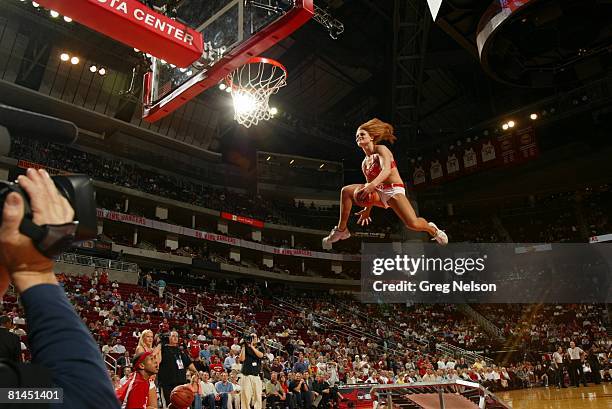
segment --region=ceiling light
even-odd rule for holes
[[[511,120],[511,121],[508,122],[508,126],[511,128],[513,128],[515,126],[515,122]]]
[[[321,164],[319,167],[319,169],[322,169],[325,165],[326,164]]]
[[[60,15],[57,11],[53,10],[50,10],[50,13],[51,17],[56,18],[60,16]]]
[[[65,22],[69,23],[73,21],[73,19],[67,16],[64,16],[63,18]]]
[[[530,115],[530,119],[533,120],[539,119],[538,118],[538,117],[537,113],[533,113]]]
[[[218,87],[220,87],[218,88],[222,91],[226,89],[227,87],[225,83],[221,82]]]
[[[227,93],[230,93],[232,89],[232,88],[228,86],[225,90]]]
[[[270,161],[271,160],[271,156],[268,156],[266,159],[266,161]]]
[[[75,65],[79,63],[79,58],[75,56],[70,59],[71,64]]]
[[[37,8],[39,7],[39,3],[33,1],[32,4],[33,7]]]
[[[277,114],[278,113],[278,109],[275,107],[271,107],[270,110],[270,114],[273,116]]]
[[[69,60],[70,58],[69,54],[65,53],[63,53],[60,55],[60,59],[65,62]]]
[[[97,71],[97,67],[95,65],[91,65],[93,66],[90,66],[89,70],[91,71],[89,72],[95,73]]]
[[[102,67],[102,68],[99,69],[98,73],[102,76],[104,76],[106,73],[106,69]]]
[[[508,126],[509,127],[507,123],[505,123],[502,125],[502,129],[504,130],[508,130]]]
[[[292,159],[289,163],[290,165],[294,163],[295,161],[295,159]]]
[[[140,50],[136,48],[133,48],[134,52],[138,52],[136,53],[140,52]]]

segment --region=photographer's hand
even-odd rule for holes
[[[58,284],[53,271],[53,260],[42,255],[34,246],[30,238],[20,233],[19,226],[24,216],[24,200],[19,194],[12,192],[6,197],[2,215],[2,223],[0,227],[0,295],[6,291],[7,275],[21,294],[29,288],[39,284]],[[32,210],[33,222],[38,225],[53,224],[62,224],[70,222],[74,219],[74,211],[67,200],[61,196],[47,172],[43,170],[28,169],[26,177],[22,175],[18,177],[19,184],[29,196]]]

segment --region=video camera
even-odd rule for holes
[[[64,175],[51,177],[61,195],[67,199],[75,212],[74,222],[59,226],[53,225],[37,226],[32,220],[32,211],[28,195],[17,182],[0,181],[0,211],[2,211],[7,195],[12,192],[16,192],[24,198],[25,206],[25,213],[20,228],[20,232],[31,238],[37,249],[43,254],[49,257],[54,257],[70,247],[74,241],[79,241],[93,239],[97,236],[97,220],[95,196],[92,180],[86,175]],[[41,140],[63,144],[69,144],[77,140],[78,130],[75,124],[56,118],[15,108],[0,104],[0,146],[5,147],[0,155],[7,155],[10,147],[11,133],[16,133]]]

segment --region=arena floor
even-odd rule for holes
[[[604,409],[612,408],[612,385],[606,384],[602,385],[576,388],[558,389],[554,387],[529,389],[498,393],[497,396],[514,409]]]

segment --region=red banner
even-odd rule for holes
[[[177,21],[171,19],[150,9],[136,0],[38,0],[39,4],[46,8],[56,11],[94,30],[104,34],[120,42],[148,53],[180,67],[186,67],[199,59],[203,53],[203,39],[201,33]]]
[[[539,152],[535,136],[535,131],[533,127],[528,127],[516,131],[516,142],[518,146],[519,156],[519,161],[527,161],[537,157],[539,154]]]
[[[36,163],[27,161],[25,160],[18,160],[17,166],[23,169],[29,169],[27,168],[38,169],[44,169],[51,175],[67,175],[71,173],[69,173],[62,170],[48,167],[41,164]]]
[[[501,166],[517,164],[518,160],[518,154],[515,142],[514,132],[505,132],[498,136],[497,140],[501,157]]]
[[[221,218],[244,224],[260,228],[264,228],[264,222],[262,221],[246,217],[232,214],[225,212],[221,212]]]

